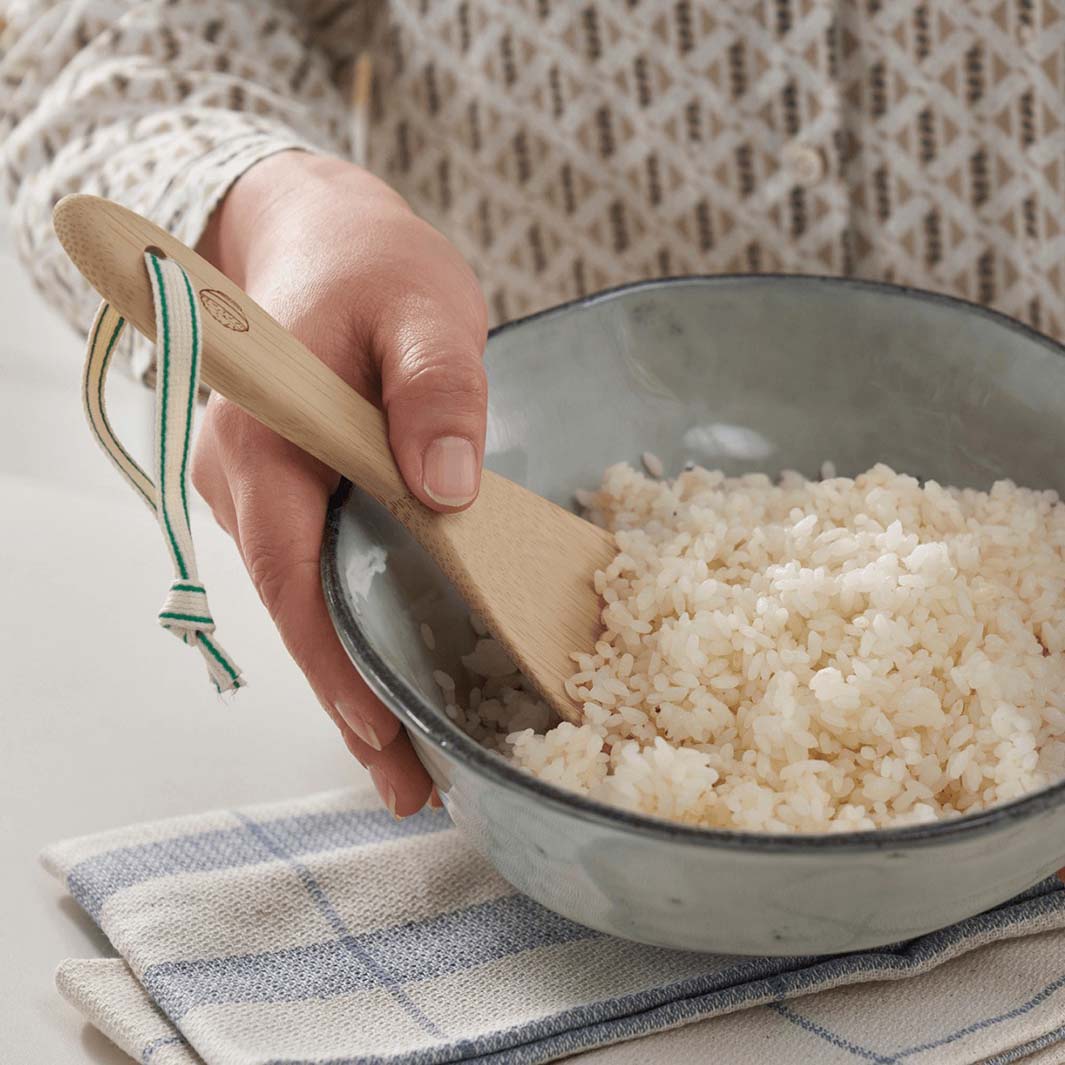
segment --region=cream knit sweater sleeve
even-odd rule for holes
[[[253,163],[278,150],[295,147],[346,152],[345,109],[332,60],[309,42],[299,5],[251,0],[19,0],[9,10],[0,77],[0,187],[11,205],[20,254],[46,297],[77,329],[87,329],[97,300],[57,244],[50,221],[52,207],[67,192],[88,192],[112,198],[150,218],[194,246],[210,214],[231,183]]]

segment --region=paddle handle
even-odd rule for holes
[[[430,513],[410,493],[397,470],[388,441],[384,415],[333,372],[236,285],[194,251],[151,222],[112,201],[89,195],[71,195],[58,202],[53,215],[56,232],[69,257],[101,296],[148,338],[155,341],[155,312],[143,253],[151,247],[181,265],[188,275],[201,313],[202,341],[202,377],[205,383],[286,439],[300,447],[366,490],[409,526]]]

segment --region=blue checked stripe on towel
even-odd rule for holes
[[[1019,1060],[1016,1054],[1052,1053],[1065,1025],[1065,889],[1047,880],[1004,906],[943,931],[889,948],[831,958],[769,959],[684,954],[616,940],[575,925],[515,893],[464,841],[443,813],[426,812],[396,823],[371,794],[340,792],[240,811],[212,813],[123,829],[57,844],[45,851],[44,862],[110,939],[121,958],[63,963],[58,974],[59,989],[93,1022],[135,1058],[156,1065],[342,1065],[358,1063],[539,1062],[696,1022],[704,1023],[633,1045],[643,1053],[696,1039],[698,1047],[672,1048],[662,1061],[932,1063]]]

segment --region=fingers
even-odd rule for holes
[[[406,734],[401,732],[395,741],[379,752],[370,749],[349,729],[341,723],[341,732],[348,749],[359,762],[368,768],[375,787],[386,806],[395,817],[399,818],[411,815],[421,809],[435,792],[428,774],[417,757]]]
[[[190,476],[194,488],[209,506],[216,521],[239,546],[239,539],[236,514],[225,471],[222,465],[216,427],[216,417],[220,404],[226,402],[216,393],[212,393],[208,400],[205,418],[197,437],[192,457]]]
[[[482,361],[486,335],[486,315],[479,289],[462,260],[440,288],[400,300],[377,326],[374,342],[381,364],[381,396],[388,420],[391,447],[408,486],[421,501],[436,510],[462,509],[475,499],[479,486],[484,444],[487,397],[487,387]]]
[[[321,464],[266,429],[221,397],[213,396],[193,458],[193,483],[208,501],[220,523],[236,538],[247,568],[288,649],[333,719],[359,738],[359,758],[365,764],[402,736],[402,745],[408,745],[397,720],[372,695],[350,663],[334,631],[322,594],[319,573],[320,544],[328,499],[337,479]],[[397,782],[394,787],[403,807],[414,800]]]
[[[328,497],[337,479],[314,460],[238,411],[239,418],[247,420],[236,440],[226,433],[226,447],[232,449],[225,462],[244,559],[254,584],[276,624],[290,654],[307,677],[319,700],[339,727],[350,751],[367,767],[382,798],[395,816],[405,816],[418,810],[427,801],[432,784],[396,718],[374,696],[352,666],[334,630],[321,589],[319,566],[320,547]]]
[[[307,677],[319,699],[339,717],[372,749],[379,750],[393,741],[401,729],[398,722],[371,694],[349,661],[335,633],[322,593],[319,570],[320,546],[329,494],[336,479],[299,449],[252,422],[248,433],[256,439],[234,445],[238,452],[225,461],[239,532],[241,551],[253,583],[276,624],[290,654]]]

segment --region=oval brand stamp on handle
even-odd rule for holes
[[[222,326],[233,331],[246,332],[250,329],[248,319],[235,300],[219,290],[203,289],[199,293],[200,301],[207,312]]]

